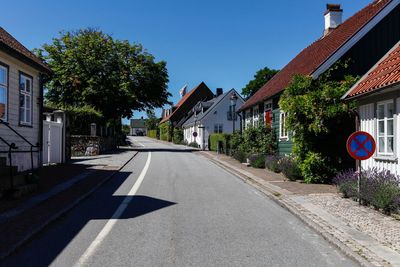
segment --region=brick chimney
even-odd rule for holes
[[[343,11],[341,8],[340,4],[327,4],[327,10],[326,10],[324,15],[325,19],[325,27],[324,36],[329,33],[329,31],[336,28],[340,25],[342,24],[342,19]]]

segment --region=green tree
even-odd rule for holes
[[[155,62],[154,57],[145,51],[140,44],[131,44],[127,41],[116,40],[101,31],[92,29],[82,29],[74,32],[63,32],[49,44],[45,44],[42,48],[36,51],[47,63],[53,71],[52,79],[45,85],[48,89],[46,96],[47,101],[63,107],[70,106],[74,107],[89,106],[101,113],[106,120],[118,120],[122,117],[132,117],[132,110],[141,110],[157,108],[167,103],[170,95],[167,91],[168,75],[165,61]]]
[[[293,152],[298,158],[304,176],[308,182],[326,182],[333,175],[334,171],[342,168],[351,167],[352,162],[349,158],[345,149],[345,143],[348,136],[354,129],[354,114],[355,106],[354,102],[346,103],[340,99],[358,79],[349,75],[338,79],[333,77],[332,72],[337,70],[341,66],[335,66],[329,71],[314,81],[311,76],[296,75],[289,86],[285,90],[280,98],[279,105],[287,114],[286,123],[287,128],[293,133],[293,138],[294,145]]]
[[[127,125],[123,124],[122,127],[122,133],[126,135],[129,135],[130,133],[130,129],[129,125]]]
[[[147,113],[147,120],[145,122],[146,126],[148,130],[156,130],[160,121],[160,119],[156,117],[155,112],[152,110],[147,110],[146,115]]]
[[[254,79],[250,81],[249,82],[242,90],[242,94],[245,98],[246,100],[250,98],[252,96],[275,75],[278,71],[279,70],[269,69],[268,67],[264,67],[266,68],[261,69],[254,74]]]

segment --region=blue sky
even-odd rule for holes
[[[225,0],[168,0],[116,0],[112,1],[96,0],[77,0],[61,1],[39,0],[33,1],[21,0],[2,2],[2,9],[10,12],[1,12],[0,25],[30,49],[51,41],[62,30],[73,30],[85,27],[96,27],[120,39],[126,39],[136,43],[140,43],[159,60],[166,60],[170,78],[169,91],[173,94],[172,101],[176,103],[179,99],[179,90],[186,82],[191,89],[203,80],[213,91],[218,87],[226,89],[235,88],[240,92],[257,70],[265,66],[280,69],[300,51],[322,35],[324,24],[323,16],[328,0],[309,0],[305,1],[285,0],[276,1],[266,0],[229,1]],[[344,10],[344,18],[349,17],[373,0],[337,0]],[[141,117],[141,113],[135,113],[134,117]]]

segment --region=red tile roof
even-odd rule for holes
[[[324,37],[316,41],[302,51],[289,63],[249,99],[239,110],[244,110],[271,97],[284,90],[289,84],[294,75],[298,74],[307,75],[311,75],[327,60],[354,35],[360,30],[386,6],[393,0],[375,0],[364,8],[348,19],[335,29],[333,29]]]
[[[400,83],[400,44],[398,43],[391,51],[380,60],[376,66],[375,66],[356,84],[354,86],[347,95],[346,98],[350,98],[372,92],[395,84]]]
[[[29,50],[19,42],[10,34],[1,27],[0,28],[0,44],[11,50],[15,52],[34,65],[47,72],[51,72],[50,68],[40,59],[36,56]]]
[[[190,91],[183,96],[174,107],[175,107],[175,110],[168,116],[163,119],[162,119],[160,123],[163,123],[167,121],[177,113],[177,111],[182,105],[196,90],[200,88],[202,84],[204,84],[203,82],[201,83]]]

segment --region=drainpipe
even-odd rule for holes
[[[237,112],[238,117],[239,115],[240,121],[240,135],[242,135],[242,115],[239,113],[241,112]]]
[[[45,74],[41,73],[39,75],[39,130],[38,145],[39,143],[38,167],[42,167],[43,163],[43,159],[42,155],[43,151],[43,120],[42,116],[43,110],[43,101],[44,79],[44,75]]]

